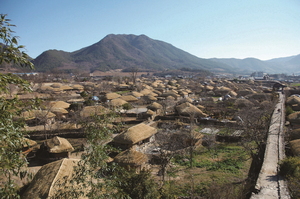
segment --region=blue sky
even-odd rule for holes
[[[63,50],[69,52],[74,51],[93,44],[99,41],[109,34],[133,34],[137,35],[144,34],[151,38],[169,43],[178,48],[202,58],[240,58],[255,57],[263,60],[300,54],[300,0],[171,0],[50,0],[0,0],[0,13],[5,14],[18,27],[14,27],[15,35],[20,37],[19,43],[26,46],[27,53],[34,58],[44,51],[51,49]]]

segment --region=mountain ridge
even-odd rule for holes
[[[216,58],[206,59],[195,56],[168,43],[161,41],[152,39],[145,35],[121,34],[109,34],[99,41],[91,45],[72,52],[68,52],[60,50],[51,50],[45,51],[33,61],[37,71],[66,70],[83,70],[87,72],[92,72],[96,70],[105,71],[117,69],[124,69],[136,67],[140,70],[153,70],[151,71],[176,70],[182,68],[195,69],[217,73],[247,73],[255,71],[262,71],[271,73],[282,72],[289,72],[296,69],[300,60],[300,55],[292,56],[288,59],[281,58],[264,61],[254,58],[239,59],[231,58]]]

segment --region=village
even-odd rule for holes
[[[109,152],[108,164],[115,163],[125,168],[133,168],[137,173],[145,169],[149,170],[158,184],[165,181],[184,182],[185,186],[191,183],[188,179],[195,175],[195,182],[207,181],[210,185],[212,177],[205,177],[201,180],[201,173],[206,176],[209,170],[207,165],[200,165],[212,160],[213,164],[230,160],[219,154],[217,159],[210,157],[203,162],[196,160],[196,154],[212,153],[212,149],[216,152],[219,146],[242,152],[234,157],[234,163],[223,170],[219,168],[215,171],[228,173],[221,178],[228,178],[227,183],[233,183],[247,178],[249,174],[252,160],[250,154],[252,149],[246,150],[249,143],[259,136],[250,134],[262,127],[258,123],[260,114],[272,112],[274,103],[277,99],[277,92],[283,92],[284,88],[286,95],[292,95],[287,102],[292,111],[299,111],[300,97],[296,95],[297,89],[288,87],[282,83],[265,80],[229,80],[217,78],[169,78],[150,76],[125,77],[117,78],[117,81],[92,78],[87,81],[80,81],[55,79],[55,82],[37,82],[31,81],[32,92],[28,93],[20,92],[17,87],[10,86],[10,94],[5,95],[7,99],[17,97],[21,100],[26,101],[39,100],[39,105],[36,109],[23,111],[20,117],[24,119],[26,123],[25,129],[28,133],[22,153],[26,156],[28,163],[28,170],[32,175],[36,175],[23,191],[23,198],[31,198],[41,194],[53,196],[58,186],[54,184],[60,178],[72,175],[73,170],[67,167],[73,167],[81,158],[88,146],[84,124],[95,122],[92,117],[102,118],[100,132],[103,126],[113,132],[109,138],[99,142],[99,144],[112,146],[119,151]],[[291,132],[299,127],[297,117],[290,115],[287,128]],[[292,144],[293,153],[299,153],[298,144]],[[292,143],[297,142],[298,134],[295,132]],[[171,170],[178,176],[173,177],[169,174]],[[187,172],[182,172],[183,168],[192,168]],[[202,186],[198,191],[204,191]],[[105,120],[108,115],[110,120]],[[236,159],[242,159],[241,163]]]

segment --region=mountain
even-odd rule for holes
[[[288,73],[300,74],[300,54],[298,55],[293,56],[278,58],[267,60],[268,64],[269,63],[275,64],[280,66],[283,70],[284,71]]]
[[[77,71],[92,72],[96,70],[105,71],[116,69],[127,69],[135,67],[142,71],[160,71],[182,69],[180,68],[203,70],[215,73],[248,74],[257,71],[261,71],[273,74],[278,73],[300,73],[300,55],[272,59],[264,61],[254,58],[239,59],[231,58],[222,58],[202,59],[190,54],[167,43],[162,41],[152,39],[144,35],[109,34],[98,42],[92,45],[73,52],[68,52],[56,50],[49,50],[44,52],[36,58],[33,62],[37,71],[60,71],[58,70],[71,71],[75,70]]]
[[[250,73],[256,71],[262,71],[272,73],[276,73],[279,69],[277,65],[278,64],[274,64],[270,63],[254,58],[237,59],[233,58],[222,58],[224,59],[216,58],[212,58],[211,60],[222,63],[226,64],[235,68],[241,73]]]
[[[295,56],[276,58],[269,60],[264,61],[254,58],[239,59],[231,58],[214,58],[210,59],[210,60],[228,65],[235,68],[240,73],[249,73],[257,71],[261,71],[273,74],[280,73],[289,73],[287,74],[295,73],[299,74],[300,72],[300,55]]]
[[[234,68],[223,63],[217,62],[207,59],[202,59],[188,53],[169,44],[162,41],[152,39],[144,35],[118,35],[110,34],[98,42],[92,45],[70,53],[69,52],[54,50],[49,50],[44,52],[33,61],[37,71],[66,70],[83,70],[91,72],[97,70],[105,71],[113,69],[124,69],[133,67],[137,67],[141,70],[170,70],[183,68],[205,70],[213,72],[235,72]]]

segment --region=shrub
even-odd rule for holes
[[[289,115],[294,112],[292,108],[290,107],[292,106],[286,106],[286,115]]]
[[[80,94],[82,98],[83,97],[84,98],[88,96],[88,93],[86,91],[82,91]]]
[[[285,159],[280,163],[280,175],[281,175],[285,177],[295,177],[300,176],[300,158],[298,157],[289,157]]]
[[[280,175],[284,176],[286,178],[291,198],[300,198],[300,192],[299,188],[300,180],[300,157],[289,157],[285,159],[280,163]]]
[[[91,100],[93,99],[89,99],[83,102],[85,103],[82,103],[86,106],[91,106],[95,105],[95,101]]]
[[[132,109],[132,105],[129,103],[125,103],[127,104],[123,104],[122,107],[123,109],[128,110]]]

